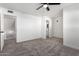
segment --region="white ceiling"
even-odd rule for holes
[[[39,9],[41,10],[36,10],[36,7],[37,9],[40,5],[40,3],[0,3],[0,6],[11,9],[22,12],[29,14],[41,16],[43,15],[52,17],[52,15],[54,15],[58,13],[62,8],[68,5],[71,5],[68,3],[66,4],[64,3],[60,5],[52,5],[48,7],[50,7],[50,11],[46,11],[46,9],[44,8]]]

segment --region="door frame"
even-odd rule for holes
[[[14,15],[7,13],[5,13],[1,12],[1,20],[0,21],[3,20],[4,20],[4,15],[9,15],[15,17],[15,31],[16,35],[15,33],[16,37],[16,39],[17,39],[17,30],[16,32],[17,29],[16,25],[17,17],[17,16],[13,14]],[[2,42],[1,40],[1,52],[3,50],[4,46],[5,34],[3,40],[2,39],[1,37]],[[1,33],[0,35],[1,36]],[[3,45],[2,43],[3,42]],[[17,41],[17,40],[16,40],[16,41]]]

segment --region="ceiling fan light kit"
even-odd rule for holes
[[[43,7],[46,8],[47,11],[51,11],[50,10],[49,6],[52,5],[60,5],[60,3],[40,3],[43,4],[36,9],[37,10],[38,10]]]
[[[49,6],[46,4],[42,6],[45,8],[47,8]]]

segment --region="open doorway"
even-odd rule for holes
[[[49,38],[49,22],[50,21],[46,20],[46,38]]]
[[[15,27],[16,21],[16,16],[8,15],[5,14],[4,17],[4,26],[5,36],[5,40],[8,40],[6,41],[11,40],[16,42],[16,25]]]

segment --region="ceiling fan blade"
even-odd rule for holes
[[[50,5],[60,5],[60,3],[47,3]]]
[[[38,10],[44,6],[42,5],[35,10]]]
[[[40,3],[43,4],[54,5],[60,5],[62,3]]]
[[[49,11],[50,11],[49,7],[47,7],[46,10]]]

